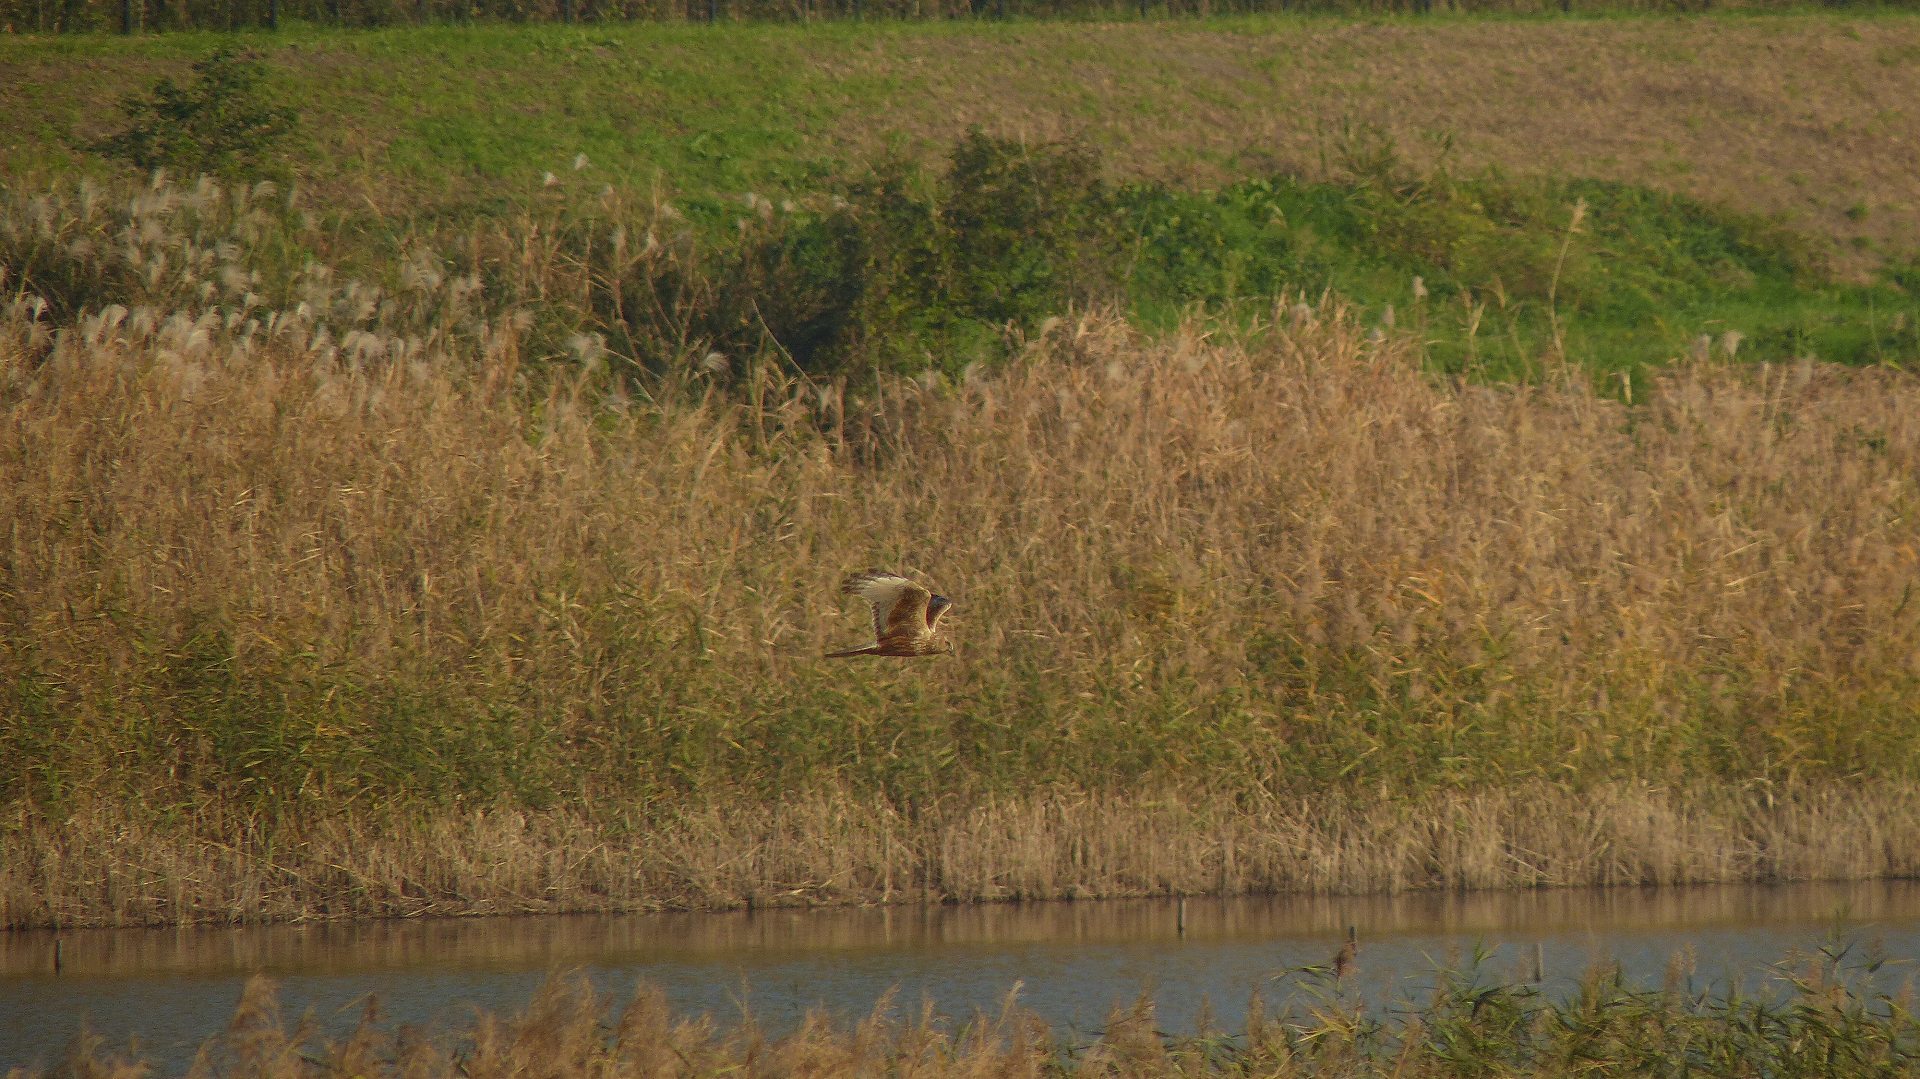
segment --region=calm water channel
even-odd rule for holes
[[[1696,984],[1738,978],[1747,989],[1762,989],[1772,965],[1837,938],[1891,959],[1880,980],[1904,981],[1920,970],[1920,881],[1859,884],[1549,891],[1344,898],[1266,898],[1187,902],[1185,935],[1178,934],[1171,900],[684,915],[475,919],[216,929],[85,931],[65,935],[62,973],[54,974],[51,933],[0,933],[0,1068],[54,1061],[84,1025],[124,1050],[131,1040],[168,1075],[183,1071],[201,1041],[223,1028],[249,974],[262,971],[279,982],[284,1013],[293,1018],[309,1009],[330,1035],[348,1031],[373,993],[390,1021],[458,1030],[478,1008],[521,1009],[550,972],[579,969],[619,1003],[641,982],[660,986],[683,1014],[710,1013],[724,1025],[747,1007],[766,1028],[781,1031],[813,1007],[860,1017],[891,987],[906,1010],[929,998],[946,1017],[994,1011],[1017,982],[1022,1002],[1069,1038],[1097,1032],[1111,1007],[1151,992],[1164,1030],[1190,1031],[1205,1000],[1231,1030],[1257,986],[1277,1006],[1299,985],[1272,977],[1285,968],[1329,961],[1350,923],[1360,930],[1360,966],[1347,991],[1377,998],[1419,1000],[1436,967],[1460,968],[1479,946],[1492,951],[1483,969],[1489,978],[1523,980],[1542,959],[1547,991],[1570,986],[1594,963],[1617,960],[1632,978],[1657,984],[1676,955],[1691,954]]]

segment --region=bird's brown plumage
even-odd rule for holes
[[[952,644],[937,635],[938,622],[951,605],[950,600],[895,574],[872,570],[848,576],[840,589],[844,594],[861,596],[873,607],[876,642],[864,648],[828,653],[827,659],[866,655],[910,657],[952,653]]]
[[[1333,959],[1332,970],[1336,979],[1344,979],[1356,969],[1358,948],[1357,937],[1357,927],[1349,926],[1347,939]]]

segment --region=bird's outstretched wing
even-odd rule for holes
[[[850,575],[842,585],[843,593],[860,596],[873,607],[876,641],[891,636],[917,637],[929,631],[940,615],[928,609],[933,598],[929,590],[902,577],[882,571],[872,570]]]

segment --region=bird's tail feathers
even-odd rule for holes
[[[880,647],[876,644],[857,649],[826,653],[823,658],[841,658],[857,656],[878,654]]]

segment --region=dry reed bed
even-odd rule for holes
[[[1410,800],[1337,795],[1249,807],[1227,801],[1046,796],[990,799],[916,821],[860,798],[701,807],[649,822],[592,812],[493,811],[421,814],[403,820],[323,819],[290,834],[217,810],[161,823],[140,809],[112,806],[61,821],[17,817],[7,822],[9,856],[0,866],[0,927],[120,925],[355,917],[451,915],[1144,896],[1172,894],[1364,893],[1406,890],[1864,878],[1920,875],[1920,797],[1911,792],[1804,791],[1775,804],[1726,792],[1687,795],[1615,784],[1582,793],[1556,787],[1472,793],[1438,792]]]
[[[93,313],[58,331],[28,298],[0,316],[0,789],[9,801],[4,923],[856,899],[1823,876],[1912,872],[1920,637],[1913,611],[1920,384],[1894,371],[1687,365],[1629,408],[1565,376],[1520,388],[1442,384],[1329,304],[1228,339],[1195,328],[1152,341],[1100,317],[1054,322],[1009,366],[949,385],[889,382],[863,395],[750,367],[737,394],[684,390],[645,404],[599,374],[528,381],[511,318],[433,339],[397,322],[335,336],[299,313],[237,311],[209,289],[205,309]],[[818,653],[863,631],[832,591],[841,573],[876,564],[922,573],[956,597],[957,660],[904,666],[821,664]]]
[[[131,320],[68,334],[43,364],[22,361],[32,320],[17,310],[7,325],[4,473],[9,663],[35,662],[68,716],[91,717],[132,696],[153,710],[191,706],[146,683],[140,639],[175,645],[210,620],[231,637],[224,668],[454,676],[477,699],[507,698],[582,736],[641,688],[699,696],[679,703],[704,723],[740,723],[835,686],[874,721],[879,703],[999,724],[978,703],[997,692],[1047,693],[1057,738],[1128,720],[1106,706],[1169,688],[1208,708],[1229,691],[1276,734],[1329,735],[1376,712],[1425,724],[1443,738],[1508,718],[1518,754],[1547,775],[1625,761],[1674,778],[1662,750],[1708,747],[1774,778],[1914,764],[1903,715],[1917,697],[1914,380],[1902,373],[1811,365],[1752,372],[1694,366],[1663,377],[1652,400],[1632,410],[1575,387],[1442,387],[1333,316],[1226,344],[1187,334],[1156,344],[1096,320],[1057,328],[1007,371],[943,390],[890,384],[875,401],[843,402],[837,387],[763,387],[750,402],[637,407],[573,386],[529,402],[515,396],[510,334],[473,374],[447,361],[246,348],[218,334],[218,318],[171,317],[130,343]],[[956,593],[960,662],[887,668],[818,664],[818,652],[861,631],[832,588],[846,569],[872,563],[919,571]],[[338,714],[313,736],[347,738],[362,716]],[[1272,764],[1297,738],[1243,750]]]

